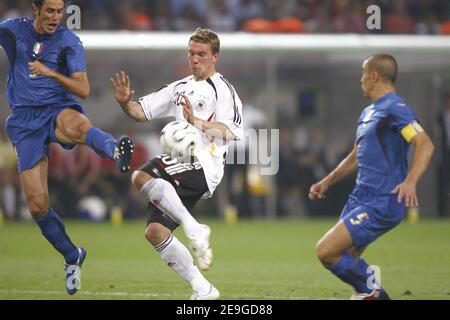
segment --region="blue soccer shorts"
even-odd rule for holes
[[[71,149],[76,145],[59,143],[57,140],[55,133],[57,116],[65,109],[70,108],[84,114],[84,110],[80,104],[70,104],[72,105],[58,106],[28,107],[15,109],[11,115],[6,119],[6,129],[9,137],[16,151],[18,160],[18,169],[19,173],[29,169],[36,165],[45,155],[49,156],[49,143],[58,143],[65,149]]]
[[[405,205],[404,200],[400,203],[397,202],[397,194],[387,195],[383,194],[379,194],[368,188],[361,186],[357,186],[352,192],[341,214],[340,218],[344,223],[352,238],[354,243],[358,247],[362,247],[367,245],[374,241],[379,237],[399,224],[404,217],[405,211]]]

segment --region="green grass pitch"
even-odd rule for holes
[[[144,239],[144,221],[126,223],[118,228],[107,224],[94,224],[78,222],[66,222],[66,227],[75,244],[84,246],[89,252],[82,270],[82,288],[73,298],[65,294],[63,260],[50,246],[33,223],[8,223],[0,228],[0,299],[188,299],[191,293],[190,286],[179,279],[175,273],[163,264],[158,254]],[[212,242],[215,258],[213,267],[205,273],[206,277],[220,289],[223,299],[287,300],[292,299],[348,299],[352,291],[350,287],[342,283],[321,266],[316,258],[314,248],[318,239],[334,224],[333,220],[240,221],[232,227],[217,220],[206,220],[212,228]],[[450,220],[431,220],[412,225],[405,222],[381,238],[368,248],[364,256],[368,263],[380,266],[382,283],[393,299],[450,299]],[[183,242],[187,243],[180,229],[175,233]]]

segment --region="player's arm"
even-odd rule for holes
[[[355,145],[353,149],[339,164],[332,172],[323,179],[310,187],[309,196],[311,200],[324,198],[327,191],[329,187],[344,177],[355,171],[357,168],[357,146]]]
[[[30,71],[34,74],[47,77],[53,78],[67,90],[83,100],[89,96],[90,92],[90,87],[87,74],[86,72],[76,72],[72,74],[68,77],[56,71],[49,68],[44,64],[38,61],[34,61],[29,63]]]
[[[232,140],[234,139],[234,135],[226,125],[220,122],[211,122],[200,119],[194,116],[192,106],[187,96],[183,94],[183,101],[181,103],[183,107],[183,113],[186,120],[200,130],[210,136],[216,137],[222,139],[226,141]]]
[[[135,91],[131,90],[131,85],[129,77],[124,71],[121,71],[119,75],[117,73],[115,79],[111,78],[111,80],[114,92],[115,98],[125,114],[129,117],[139,122],[143,122],[147,120],[144,112],[140,104],[132,99]]]
[[[435,148],[433,143],[429,137],[417,123],[406,126],[402,131],[402,134],[406,140],[414,146],[414,153],[412,163],[408,174],[405,180],[394,188],[391,193],[398,194],[398,202],[400,203],[404,196],[406,207],[418,207],[419,203],[416,192],[416,185],[426,170],[433,154]]]
[[[1,20],[0,18],[0,45],[5,51],[8,57],[10,62],[13,61],[17,50],[16,47],[17,43],[16,38],[19,29],[20,19],[7,19]]]

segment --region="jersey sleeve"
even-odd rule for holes
[[[19,27],[20,19],[6,19],[4,20],[0,20],[0,46],[3,47],[7,54],[10,59],[10,61],[15,51],[16,37]]]
[[[8,31],[14,35],[16,35],[18,31],[20,20],[21,19],[3,19],[5,20],[0,20],[0,33],[0,40],[2,40],[7,37],[6,32]]]
[[[77,37],[72,40],[65,49],[66,53],[66,58],[68,73],[70,75],[77,72],[86,72],[87,68],[86,67],[86,62],[85,51],[82,43]]]
[[[140,104],[147,119],[149,120],[157,118],[161,118],[171,116],[175,116],[175,107],[171,100],[171,94],[173,90],[173,85],[163,87],[157,91],[145,96],[141,97],[139,100],[139,104]]]
[[[404,139],[409,143],[414,136],[419,133],[424,131],[422,127],[419,122],[417,117],[413,110],[409,107],[403,106],[405,107],[398,107],[394,108],[390,115],[392,120],[391,124],[391,128],[396,131],[400,132]]]
[[[243,124],[242,113],[242,103],[240,99],[237,95],[233,87],[230,87],[229,93],[220,95],[216,110],[216,122],[219,122],[225,124],[234,136],[234,140],[242,140],[244,136]]]

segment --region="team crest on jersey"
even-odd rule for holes
[[[43,49],[43,43],[41,42],[36,42],[34,45],[33,52],[34,56],[35,56],[39,55],[42,51]]]
[[[206,106],[206,102],[203,100],[198,100],[194,105],[194,109],[198,112],[202,111]]]

